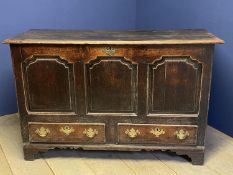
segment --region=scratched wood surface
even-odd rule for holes
[[[207,133],[205,158],[205,162],[204,166],[194,166],[189,162],[185,158],[164,152],[122,152],[100,151],[86,151],[64,150],[54,150],[41,154],[42,158],[34,161],[24,161],[23,157],[18,114],[12,114],[4,117],[0,117],[0,175],[23,175],[27,174],[34,175],[39,175],[43,174],[48,175],[65,175],[76,174],[91,175],[93,174],[98,175],[102,175],[106,174],[111,175],[123,174],[136,175],[192,175],[196,174],[201,175],[233,175],[233,139],[230,137],[208,126]]]
[[[204,29],[191,29],[169,30],[162,30],[140,31],[119,31],[83,30],[56,30],[48,29],[44,30],[38,29],[32,29],[24,33],[18,35],[10,39],[5,40],[4,43],[17,44],[52,44],[211,44],[224,43],[224,41],[218,38]]]

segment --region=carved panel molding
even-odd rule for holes
[[[148,111],[149,115],[158,114],[170,114],[168,113],[177,114],[197,114],[199,111],[200,94],[202,74],[202,65],[199,61],[194,59],[189,56],[162,56],[160,60],[155,60],[153,64],[149,65],[149,74],[148,97]]]
[[[104,115],[116,113],[118,115],[124,114],[131,115],[136,115],[137,105],[137,65],[133,64],[129,61],[122,57],[99,57],[89,62],[86,66],[86,85],[87,113],[93,115],[97,114],[100,115]]]
[[[26,106],[29,113],[45,113],[58,112],[62,115],[62,112],[69,112],[74,113],[75,106],[74,97],[73,92],[74,94],[73,69],[73,65],[64,60],[58,56],[44,55],[33,55],[33,56],[25,60],[22,65],[23,67],[24,87],[24,91],[26,99]]]

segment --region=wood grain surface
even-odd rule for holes
[[[101,143],[105,143],[105,124],[88,123],[84,124],[84,123],[80,124],[70,123],[64,123],[60,124],[56,123],[29,123],[29,132],[30,142],[47,142],[66,143],[64,142],[73,143],[92,143],[96,144]],[[40,127],[44,127],[44,128],[49,130],[49,134],[44,137],[42,137],[36,133],[36,130],[42,128]],[[97,132],[92,138],[88,137],[83,133],[84,131],[89,129],[90,128],[97,131]],[[62,132],[65,130],[71,130],[72,128],[72,131],[68,132]],[[65,128],[64,129],[64,130],[61,129]]]
[[[207,119],[214,44],[224,42],[204,30],[187,30],[139,31],[86,31],[64,30],[31,30],[5,42],[10,44],[17,91],[17,96],[21,125],[21,132],[23,139],[24,159],[33,161],[39,153],[58,148],[62,149],[66,148],[92,150],[113,150],[136,151],[145,150],[149,151],[156,150],[166,150],[175,152],[179,155],[186,155],[190,157],[194,165],[202,165],[204,160],[204,151],[205,131],[207,124]],[[166,134],[156,137],[151,133],[159,134],[158,126],[162,128]]]
[[[119,123],[118,126],[118,135],[119,143],[138,144],[143,144],[160,143],[166,144],[183,145],[195,145],[197,140],[197,126],[187,125],[166,125],[146,124],[133,124]],[[181,130],[181,129],[188,132],[189,136],[186,138],[181,140],[176,137],[175,132]],[[130,130],[132,128],[139,131],[139,134],[134,138],[130,138],[125,132],[126,130]],[[152,130],[156,130],[157,128],[164,131],[165,132],[160,135],[156,136],[152,133]]]
[[[203,29],[197,29],[163,30],[141,31],[108,31],[74,30],[48,30],[32,29],[22,34],[18,35],[13,38],[5,40],[4,43],[13,44],[211,44],[224,43],[224,41],[218,38],[212,34]]]

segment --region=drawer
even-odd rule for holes
[[[29,141],[32,142],[52,142],[67,143],[65,142],[74,143],[105,143],[105,124],[99,123],[40,123],[36,122],[36,123],[32,122],[34,123],[29,123]]]
[[[194,125],[169,125],[147,124],[135,124],[119,123],[118,126],[118,142],[120,143],[131,144],[150,144],[157,143],[162,145],[163,144],[191,145],[195,145],[197,140],[197,129],[198,127]]]

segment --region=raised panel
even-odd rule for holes
[[[149,107],[149,114],[162,114],[166,113],[177,114],[198,114],[199,106],[201,83],[202,65],[198,61],[193,59],[189,56],[166,56],[168,57],[163,57],[159,60],[156,60],[153,64],[149,66],[149,91],[148,95]]]
[[[111,114],[115,113],[120,114],[120,113],[135,114],[136,112],[137,96],[137,92],[136,88],[137,84],[137,66],[128,61],[121,57],[97,57],[97,59],[90,61],[86,66],[86,77],[87,93],[86,91],[87,99],[87,114]]]
[[[26,98],[27,107],[29,112],[70,112],[74,111],[73,78],[73,68],[71,64],[69,64],[64,60],[57,56],[33,56],[32,58],[28,59],[23,63],[24,71],[24,83]]]

